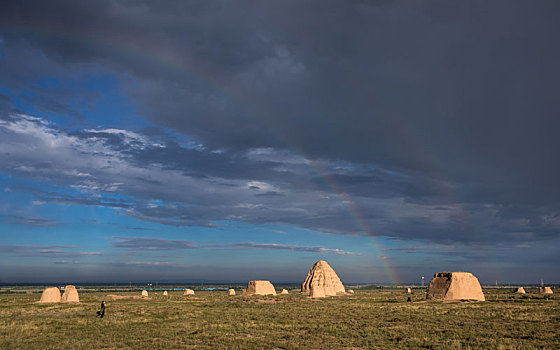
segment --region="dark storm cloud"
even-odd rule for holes
[[[179,170],[191,176],[200,177],[222,176],[227,173],[229,178],[235,178],[242,179],[253,178],[260,179],[272,176],[272,168],[279,165],[273,161],[263,161],[257,162],[251,161],[242,155],[205,152],[196,149],[188,148],[169,137],[166,141],[165,147],[153,147],[141,149],[129,149],[126,153],[132,156],[131,160],[138,165],[149,163],[154,164],[160,164],[166,168],[171,169]]]
[[[50,203],[65,204],[89,206],[99,206],[117,209],[124,209],[129,208],[133,205],[129,202],[105,196],[94,198],[90,196],[80,195],[72,195],[60,193],[45,191],[40,189],[27,187],[14,187],[15,190],[28,192],[32,194],[40,201],[44,203]],[[35,219],[39,224],[43,219],[21,218],[20,222],[28,221],[32,223]],[[59,223],[52,221],[51,226]],[[43,220],[46,222],[51,222],[50,220]],[[53,177],[56,174],[52,174]]]
[[[0,95],[0,120],[7,119],[8,119],[10,114],[13,113],[17,113],[17,111],[13,106],[14,102],[13,99],[8,96],[1,94]]]
[[[334,249],[318,246],[305,246],[270,243],[243,242],[223,244],[196,244],[192,241],[178,240],[172,240],[156,238],[132,237],[111,237],[115,240],[111,243],[113,247],[137,251],[150,250],[148,251],[167,250],[200,249],[227,249],[250,250],[287,250],[303,252],[328,253],[338,255],[361,255],[360,253],[350,252],[339,249]]]
[[[10,108],[13,102],[13,101],[10,97],[3,94],[0,94],[0,111],[4,112],[6,108],[7,109]]]
[[[218,220],[236,220],[254,223],[274,222],[329,232],[374,235],[439,241],[521,241],[557,237],[560,227],[560,193],[559,130],[560,48],[556,43],[560,28],[558,2],[423,2],[415,3],[343,1],[221,2],[65,1],[19,1],[0,4],[0,27],[4,61],[0,68],[2,83],[19,89],[33,87],[36,100],[48,110],[72,112],[74,95],[57,98],[32,83],[48,75],[72,76],[79,68],[116,74],[123,90],[147,120],[181,135],[175,137],[156,128],[137,135],[110,130],[79,130],[67,133],[66,163],[51,157],[31,157],[2,163],[10,172],[52,178],[80,189],[101,192],[103,197],[40,196],[42,200],[120,208],[124,215],[169,225],[209,225]],[[127,195],[132,200],[109,199],[112,192]],[[96,99],[88,91],[77,91],[87,102]],[[54,172],[53,164],[68,170],[66,175]],[[160,205],[149,204],[153,198],[165,202]]]
[[[490,245],[477,243],[468,243],[456,242],[449,244],[437,244],[406,246],[390,248],[383,248],[384,254],[390,254],[394,252],[404,253],[417,258],[428,256],[432,262],[436,260],[448,259],[451,261],[470,261],[480,263],[503,263],[514,259],[520,264],[557,264],[560,260],[554,246],[558,239],[550,241],[537,241],[528,243],[510,242],[503,242]],[[538,250],[539,254],[531,254],[531,252]],[[555,242],[551,246],[551,242]]]
[[[156,238],[128,237],[111,237],[115,240],[111,243],[114,247],[127,249],[132,250],[167,250],[190,249],[196,249],[197,247],[191,241],[173,240],[168,240]]]
[[[141,227],[133,227],[127,226],[126,228],[130,230],[147,231],[145,230],[152,231],[153,229]]]
[[[379,163],[416,169],[466,185],[485,183],[500,187],[499,195],[512,191],[518,196],[504,200],[554,200],[560,193],[552,188],[559,173],[555,151],[560,145],[553,131],[558,126],[555,114],[559,106],[554,93],[558,88],[560,73],[557,64],[560,52],[554,40],[558,27],[556,3],[469,2],[451,5],[440,1],[416,4],[345,2],[288,2],[259,4],[244,2],[209,3],[77,2],[22,2],[4,3],[2,25],[7,48],[22,40],[39,46],[48,57],[73,63],[92,62],[120,71],[125,70],[141,82],[128,90],[154,121],[193,136],[214,147],[235,149],[287,145],[314,157],[339,158],[361,163]]]
[[[0,245],[0,251],[4,254],[14,254],[19,256],[32,257],[61,258],[67,257],[70,258],[75,257],[98,256],[103,254],[99,252],[73,251],[67,249],[75,249],[80,247],[67,245]]]
[[[335,249],[327,248],[319,246],[305,246],[291,245],[271,243],[267,243],[241,242],[237,243],[214,245],[208,245],[205,247],[232,249],[248,250],[252,249],[261,250],[288,250],[302,252],[325,253],[329,253],[337,255],[363,255],[360,253],[350,252],[339,249]]]
[[[39,250],[43,249],[48,250],[69,249],[74,248],[78,248],[77,246],[67,245],[0,245],[0,250],[5,251],[3,252],[11,251],[34,250]]]
[[[46,219],[33,217],[29,217],[15,216],[16,217],[11,217],[6,221],[11,224],[15,224],[33,226],[53,226],[60,225],[60,222],[53,220]]]

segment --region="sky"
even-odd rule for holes
[[[0,283],[195,281],[243,282],[257,278],[279,282],[302,282],[315,260],[327,260],[345,283],[417,283],[439,271],[471,271],[484,283],[560,283],[560,45],[560,3],[556,1],[433,1],[411,2],[379,1],[154,1],[128,0],[62,1],[0,1]]]

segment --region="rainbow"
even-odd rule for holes
[[[383,254],[381,245],[377,241],[375,232],[373,230],[368,224],[364,216],[358,206],[336,183],[329,174],[321,170],[320,166],[316,165],[314,161],[310,158],[304,157],[307,163],[310,167],[318,176],[332,193],[334,194],[341,204],[343,204],[350,218],[352,218],[355,224],[361,232],[362,231],[370,240],[376,257],[379,257],[386,276],[391,283],[398,285],[400,280],[396,271],[392,268],[388,257]]]

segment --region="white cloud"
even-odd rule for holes
[[[202,149],[195,152],[187,148],[168,150],[157,146],[149,137],[121,129],[95,130],[96,137],[78,132],[68,133],[39,118],[19,114],[0,120],[0,167],[5,172],[52,183],[59,187],[75,189],[79,194],[36,192],[35,205],[52,202],[66,204],[105,206],[115,208],[120,213],[137,219],[166,225],[215,227],[220,220],[232,220],[250,223],[273,223],[330,233],[400,237],[416,237],[437,238],[448,237],[450,228],[472,230],[471,222],[479,222],[476,228],[479,232],[502,230],[519,242],[536,238],[534,221],[546,232],[560,227],[560,218],[554,213],[544,211],[531,219],[525,217],[500,220],[497,214],[503,209],[495,205],[485,205],[473,210],[456,203],[430,204],[409,201],[390,186],[407,186],[411,183],[389,182],[395,179],[394,174],[350,163],[337,163],[319,159],[309,160],[288,151],[269,148],[255,148],[242,155],[218,154]],[[140,149],[129,140],[130,147],[112,143],[101,137],[104,132],[131,140],[139,140],[143,145]],[[332,176],[340,175],[340,171],[353,182],[334,187]],[[485,236],[454,235],[455,239],[481,239]],[[50,223],[27,219],[19,222],[44,226]],[[391,192],[377,194],[374,190],[387,189]],[[127,199],[115,200],[115,196]],[[245,162],[238,166],[237,161]]]
[[[277,192],[278,190],[276,187],[268,183],[260,181],[249,181],[247,184],[247,188],[253,190],[264,192]]]

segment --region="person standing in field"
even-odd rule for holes
[[[104,317],[105,310],[105,307],[106,305],[104,300],[102,300],[101,305],[101,310],[99,311],[97,311],[97,316],[101,316],[99,317],[102,318]]]

